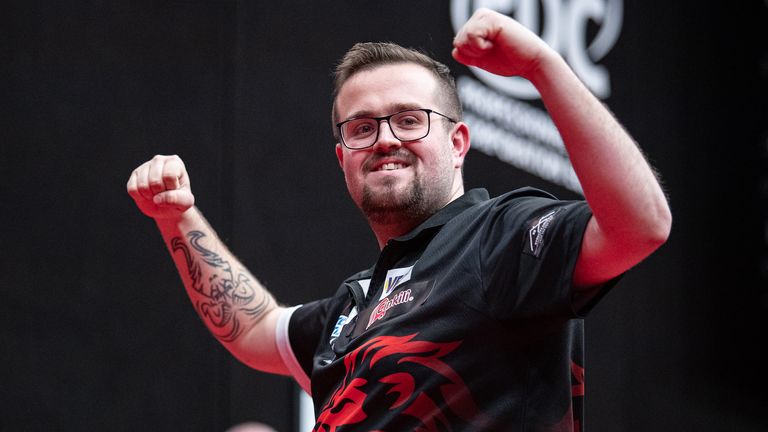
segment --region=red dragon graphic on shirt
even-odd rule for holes
[[[339,427],[358,424],[366,420],[371,413],[365,411],[364,404],[371,395],[368,388],[374,388],[388,400],[395,400],[390,406],[376,406],[376,416],[395,410],[400,415],[409,416],[421,425],[414,430],[424,432],[452,430],[449,416],[481,428],[487,423],[487,417],[480,412],[463,380],[442,358],[456,349],[462,342],[439,343],[415,340],[416,334],[404,336],[382,336],[371,339],[344,357],[346,372],[343,382],[322,409],[313,432],[336,432]],[[419,379],[407,371],[420,366],[424,368],[435,376],[445,383],[438,386],[438,395],[428,395],[417,383],[424,379],[420,374]],[[369,382],[368,378],[379,376],[377,382]],[[392,371],[392,365],[398,366]]]

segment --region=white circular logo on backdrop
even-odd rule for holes
[[[616,42],[621,31],[623,15],[623,0],[451,0],[451,19],[454,30],[458,31],[477,8],[485,7],[503,13],[513,18],[538,35],[549,45],[563,56],[580,78],[594,94],[600,98],[607,98],[610,94],[610,81],[608,72],[604,67],[597,64],[610,50]],[[530,82],[520,77],[501,77],[471,66],[472,72],[482,81],[488,85],[511,96],[522,99],[534,99],[540,96]],[[587,25],[590,20],[600,27],[591,41],[587,41]]]

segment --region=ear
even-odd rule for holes
[[[455,168],[462,168],[466,154],[470,147],[470,134],[468,125],[463,122],[458,122],[454,127],[451,133],[451,138]]]
[[[340,143],[336,143],[336,153],[339,164],[342,169],[343,169],[344,150],[341,144]]]

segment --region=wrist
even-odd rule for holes
[[[547,46],[535,62],[531,66],[528,70],[525,78],[527,79],[538,89],[546,84],[556,77],[559,71],[567,70],[570,71],[570,68],[561,55],[554,50]]]
[[[192,206],[183,212],[168,215],[158,216],[154,218],[155,222],[162,230],[166,228],[180,228],[187,225],[193,224],[197,217],[197,210],[195,206]]]

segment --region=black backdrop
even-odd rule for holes
[[[229,357],[209,335],[192,310],[153,223],[138,213],[123,186],[133,168],[154,154],[180,154],[187,162],[198,204],[229,245],[283,303],[299,303],[330,293],[344,276],[368,265],[376,256],[375,240],[349,199],[333,151],[329,117],[331,65],[357,40],[387,40],[425,48],[463,74],[467,71],[449,58],[451,30],[447,1],[332,2],[252,2],[234,1],[102,2],[14,2],[0,14],[2,144],[0,148],[2,206],[0,336],[0,430],[219,430],[246,420],[262,420],[285,432],[295,430],[295,389],[289,380],[252,372]],[[613,91],[607,103],[642,146],[664,178],[676,219],[672,237],[664,248],[628,275],[587,320],[587,424],[591,431],[765,430],[768,378],[760,359],[768,313],[766,197],[767,193],[765,3],[757,1],[741,2],[738,7],[712,3],[655,1],[626,3],[621,39],[602,63],[611,71]],[[465,174],[468,187],[485,186],[493,193],[528,184],[548,189],[567,199],[573,194],[473,150]]]

